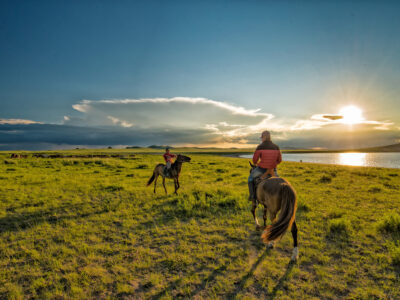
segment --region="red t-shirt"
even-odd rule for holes
[[[164,156],[165,162],[172,162],[172,158],[176,157],[176,155],[169,153],[164,153],[163,158]]]

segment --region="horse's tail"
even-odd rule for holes
[[[285,232],[290,228],[292,224],[295,219],[295,215],[297,207],[297,199],[296,194],[294,190],[289,183],[283,183],[280,187],[279,196],[281,199],[281,211],[279,215],[279,219],[271,225],[267,227],[262,236],[264,243],[268,243],[276,240],[282,237]]]
[[[147,185],[148,186],[154,181],[155,177],[155,171],[153,171],[152,177],[148,180]]]

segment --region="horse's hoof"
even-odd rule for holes
[[[273,249],[274,248],[274,244],[275,243],[271,242],[267,244],[267,249]]]

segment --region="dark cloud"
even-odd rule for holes
[[[323,115],[322,117],[326,119],[332,120],[336,120],[343,119],[343,116],[339,115]]]
[[[65,125],[43,124],[0,124],[0,150],[23,149],[29,150],[62,149],[73,148],[77,146],[98,147],[121,145],[130,145],[147,146],[153,144],[168,144],[175,145],[179,144],[204,145],[217,145],[225,143],[238,144],[255,144],[259,142],[259,133],[257,132],[248,135],[245,140],[239,137],[221,135],[206,129],[185,129],[179,128],[159,129],[137,129],[117,127],[84,127]],[[333,149],[354,148],[389,144],[394,143],[400,138],[400,132],[392,130],[379,130],[371,131],[367,125],[356,132],[342,129],[343,125],[336,125],[316,131],[308,131],[284,133],[280,132],[272,132],[273,140],[282,147],[294,147],[303,148],[320,147]]]
[[[173,130],[155,129],[147,129],[135,130],[117,127],[104,127],[100,128],[63,125],[44,124],[16,125],[5,124],[0,126],[0,144],[2,149],[15,149],[15,144],[20,148],[33,149],[37,149],[36,145],[43,145],[47,149],[51,145],[65,145],[80,145],[97,146],[120,145],[143,145],[157,144],[180,143],[187,143],[192,142],[202,143],[217,142],[221,140],[216,135],[209,131],[204,129],[177,129]]]

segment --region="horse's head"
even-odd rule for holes
[[[177,159],[176,161],[184,163],[182,162],[190,162],[191,160],[191,158],[187,156],[179,154],[178,153]]]
[[[250,167],[251,165],[250,174],[252,172],[255,167],[256,169],[256,165],[253,165],[249,160]]]

